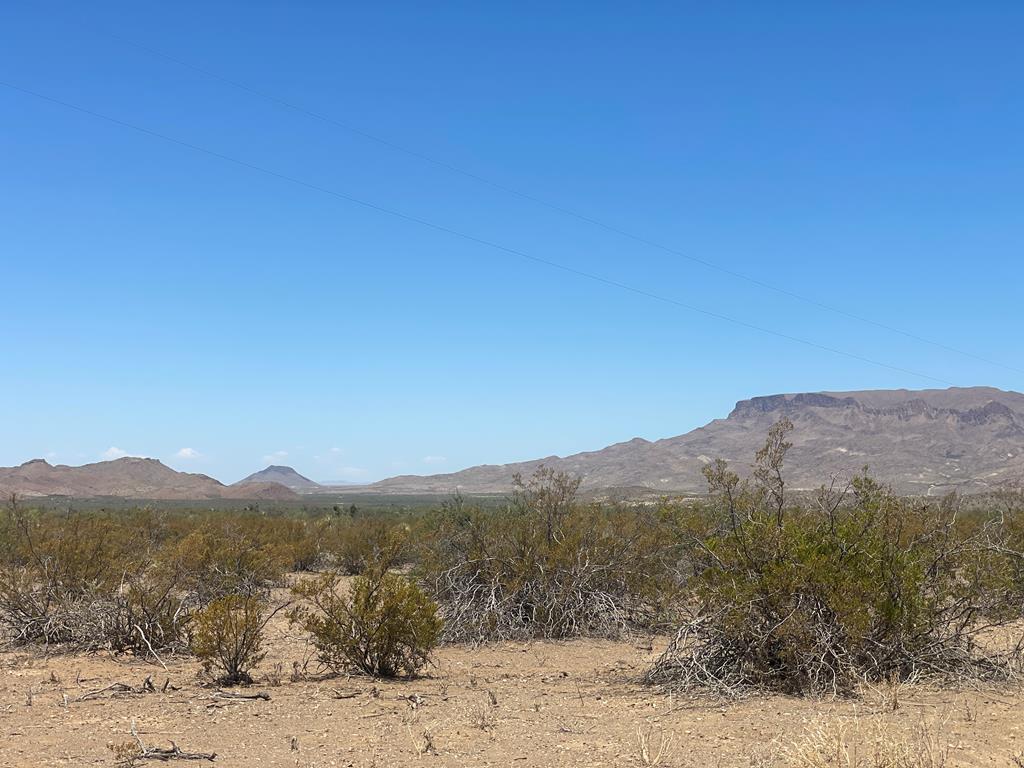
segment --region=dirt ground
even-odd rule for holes
[[[690,766],[755,767],[811,765],[797,758],[809,733],[828,743],[837,731],[864,742],[866,751],[879,732],[918,746],[924,732],[930,760],[944,757],[946,766],[1014,766],[1013,756],[1024,751],[1024,694],[1016,686],[955,691],[906,686],[897,691],[895,710],[892,691],[869,690],[858,700],[764,697],[735,701],[712,701],[666,696],[636,682],[665,641],[609,642],[594,641],[511,643],[476,648],[442,647],[423,678],[404,683],[320,676],[304,639],[277,618],[269,628],[269,653],[255,674],[256,684],[242,692],[266,691],[270,700],[220,699],[193,659],[165,659],[167,672],[157,662],[97,655],[49,655],[20,652],[0,654],[0,766],[112,766],[117,764],[110,746],[132,742],[132,723],[145,745],[169,747],[172,740],[184,751],[216,753],[215,767],[286,766],[293,768],[424,766]],[[138,688],[151,675],[156,691],[143,693],[94,692],[119,682]],[[210,763],[174,761],[171,765],[202,765]]]

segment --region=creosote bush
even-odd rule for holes
[[[516,476],[517,489],[508,510],[484,511],[466,507],[459,497],[446,506],[427,535],[417,572],[439,602],[445,623],[445,640],[453,642],[588,636],[615,637],[631,629],[658,627],[679,590],[675,571],[678,553],[657,512],[640,508],[601,508],[576,501],[580,479],[542,467],[528,482]]]
[[[311,563],[312,551],[318,548],[316,525],[304,520],[237,513],[197,513],[144,510],[96,512],[24,510],[15,497],[0,514],[0,640],[20,644],[40,644],[87,650],[104,649],[146,656],[159,651],[187,651],[189,627],[193,614],[216,599],[231,595],[267,596],[270,586],[282,584],[287,569]]]
[[[217,682],[228,685],[252,682],[250,672],[264,658],[263,643],[263,630],[272,614],[268,614],[267,605],[262,599],[253,596],[229,595],[215,600],[196,614],[193,623],[192,651],[202,661],[208,673],[217,673]]]
[[[329,563],[347,575],[358,575],[374,567],[395,568],[409,563],[409,526],[402,522],[377,518],[358,518],[348,516],[334,518],[322,533],[322,550]]]
[[[789,504],[781,466],[789,446],[785,438],[792,425],[784,420],[772,428],[766,445],[757,455],[753,480],[741,482],[721,460],[705,468],[713,502],[705,513],[717,522],[710,534],[694,542],[690,612],[667,651],[647,674],[647,681],[672,687],[730,693],[753,689],[820,693],[849,692],[860,680],[874,681],[929,676],[944,678],[1003,678],[1012,671],[1015,659],[983,652],[977,641],[981,631],[1019,617],[1011,560],[997,547],[998,530],[994,525],[962,522],[954,498],[935,505],[897,498],[865,476],[855,477],[846,489],[822,489],[814,505]]]
[[[320,662],[333,671],[358,671],[378,677],[413,676],[428,662],[430,653],[437,644],[442,628],[436,606],[415,583],[400,574],[373,567],[353,579],[346,595],[343,591],[339,575],[329,573],[294,587],[295,594],[309,601],[313,608],[300,608],[293,612],[292,618],[311,634]]]
[[[0,563],[0,629],[9,641],[20,643],[64,644],[87,649],[105,648],[114,651],[148,652],[152,646],[167,648],[183,645],[187,612],[175,583],[149,575],[153,542],[151,515],[143,512],[124,524],[107,517],[70,512],[48,517],[23,511],[15,498],[11,498],[3,525],[3,559]],[[137,530],[130,529],[131,522],[140,524]]]

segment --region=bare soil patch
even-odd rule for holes
[[[624,766],[657,764],[669,767],[798,765],[795,746],[815,733],[840,731],[853,741],[869,741],[878,732],[912,740],[924,728],[942,749],[947,766],[1013,766],[1012,756],[1024,750],[1024,696],[1016,686],[952,691],[904,685],[898,691],[868,690],[859,699],[821,699],[774,696],[728,701],[672,697],[637,681],[668,640],[538,642],[440,648],[425,676],[408,682],[319,675],[305,639],[281,617],[268,627],[269,653],[256,672],[254,686],[230,689],[233,694],[269,693],[269,699],[224,695],[207,682],[194,658],[164,659],[167,671],[151,659],[11,652],[0,655],[0,766],[114,766],[117,760],[109,745],[132,743],[132,723],[146,746],[216,754],[216,767],[283,766],[294,768],[417,766]],[[139,765],[200,765],[212,763],[142,761]]]

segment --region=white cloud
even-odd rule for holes
[[[117,447],[112,446],[101,454],[101,457],[106,460],[112,460],[124,457],[128,455],[128,453],[122,449]]]
[[[263,456],[263,462],[269,464],[273,464],[287,458],[288,452],[283,450],[279,450]]]
[[[202,454],[198,451],[189,447],[183,447],[174,454],[176,458],[189,460],[190,459],[198,459],[202,457]]]
[[[426,464],[442,464],[446,462],[447,458],[443,456],[430,455],[423,457],[422,461]]]

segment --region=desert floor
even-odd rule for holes
[[[169,747],[172,740],[184,751],[217,753],[213,765],[318,768],[329,766],[723,766],[845,765],[883,748],[911,753],[923,766],[1014,766],[1014,756],[1024,751],[1024,692],[1009,686],[940,690],[923,686],[904,686],[894,691],[868,688],[858,699],[805,699],[775,696],[729,701],[673,697],[639,684],[638,678],[666,640],[540,642],[441,648],[423,677],[409,682],[377,681],[363,677],[322,677],[304,639],[276,617],[269,629],[268,654],[245,693],[268,692],[270,700],[221,699],[193,659],[165,659],[167,671],[153,661],[97,654],[71,655],[18,652],[0,653],[0,766],[116,766],[112,745],[132,743],[132,725],[145,745]],[[95,692],[119,682],[139,689],[149,675],[156,690],[148,693]],[[837,738],[859,752],[835,759]],[[209,764],[174,761],[171,765]]]

